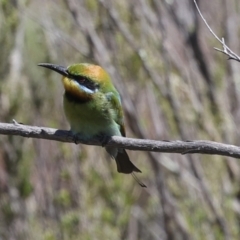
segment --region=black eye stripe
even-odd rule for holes
[[[90,79],[87,78],[82,76],[70,75],[71,79],[72,79],[82,85],[93,91],[99,88],[99,85]]]

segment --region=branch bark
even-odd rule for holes
[[[212,141],[199,140],[189,141],[171,141],[163,140],[159,141],[146,139],[138,139],[121,137],[117,136],[109,137],[109,140],[106,146],[113,147],[123,148],[131,150],[147,151],[169,153],[191,154],[195,153],[227,156],[235,158],[240,158],[240,147],[232,145],[220,143]],[[12,124],[4,123],[0,123],[0,134],[5,135],[12,135],[25,137],[59,141],[62,142],[75,142],[90,145],[103,146],[99,139],[83,140],[82,141],[81,136],[77,137],[70,131],[43,127],[25,125],[15,122]]]

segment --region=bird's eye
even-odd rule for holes
[[[75,77],[75,80],[80,83],[83,83],[87,80],[85,78],[81,77]]]
[[[98,84],[97,84],[93,81],[84,77],[80,76],[73,76],[73,79],[81,85],[82,85],[93,91],[94,91],[99,88]]]

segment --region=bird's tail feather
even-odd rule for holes
[[[117,156],[115,158],[117,166],[117,168],[118,172],[122,173],[129,174],[133,172],[141,172],[141,170],[136,167],[130,160],[125,150],[123,149],[120,150],[122,151],[118,151]]]
[[[146,187],[146,185],[141,182],[137,177],[134,172],[141,172],[141,170],[139,169],[131,162],[125,149],[117,149],[117,150],[113,148],[106,148],[107,151],[111,156],[113,158],[116,160],[117,168],[118,172],[122,173],[129,174],[131,173],[133,177],[136,181],[141,187]]]
[[[131,173],[136,182],[142,187],[146,187],[146,185],[140,181],[137,177],[134,172],[141,172],[141,170],[136,167],[130,160],[125,150],[124,149],[120,151],[119,150],[115,159],[116,161],[118,173],[119,172],[128,174]]]

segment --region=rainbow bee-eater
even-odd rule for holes
[[[102,137],[104,138],[112,136],[121,136],[125,137],[125,130],[123,118],[123,111],[120,96],[113,84],[108,73],[102,68],[96,65],[84,63],[75,64],[65,67],[53,64],[44,63],[40,63],[39,66],[50,69],[62,75],[62,80],[65,91],[64,93],[63,100],[64,111],[71,128],[71,131],[79,137],[85,140],[89,140],[97,137]],[[141,172],[130,160],[125,150],[121,148],[106,147],[106,150],[112,158],[116,160],[117,168],[118,172],[128,174],[132,173],[134,178],[137,178],[132,172]],[[143,183],[138,183],[142,186],[146,186]]]

